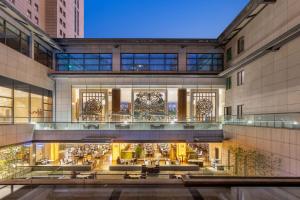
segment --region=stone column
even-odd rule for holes
[[[187,52],[185,47],[182,47],[179,52],[178,63],[178,69],[179,67],[178,71],[181,72],[186,72],[187,70],[187,59],[186,61],[187,55],[186,56]]]
[[[122,69],[120,69],[121,63],[120,47],[119,46],[115,46],[113,49],[113,66],[112,64],[113,68],[113,72],[118,72]]]
[[[178,111],[178,121],[186,121],[187,105],[187,90],[185,89],[178,89],[178,109],[177,107]]]
[[[112,115],[113,113],[112,120],[115,121],[119,121],[119,116],[115,116],[114,114],[118,114],[120,111],[121,97],[121,93],[120,89],[115,88],[113,89],[112,90]]]

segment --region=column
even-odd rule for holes
[[[113,72],[119,72],[120,70],[121,62],[120,58],[121,60],[120,53],[120,47],[116,45],[113,49]]]
[[[179,68],[178,71],[181,72],[186,72],[187,70],[187,57],[186,53],[187,55],[186,47],[182,47],[179,52],[178,64]]]
[[[185,89],[178,89],[178,109],[177,107],[178,111],[178,121],[186,121],[187,105],[187,90]]]
[[[119,116],[113,114],[118,114],[120,111],[121,97],[121,93],[120,89],[115,88],[113,89],[112,90],[112,115],[113,113],[112,120],[115,121],[119,121]]]

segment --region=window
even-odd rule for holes
[[[27,10],[27,17],[31,19],[32,18],[32,14],[31,11]]]
[[[241,72],[240,70],[237,74],[237,86],[240,86],[244,84],[244,78],[245,74],[243,69]]]
[[[38,17],[35,16],[35,22],[38,26],[39,23],[39,21]]]
[[[244,50],[244,42],[245,44],[244,40],[244,36],[243,36],[238,39],[237,50],[238,55],[239,54],[243,52]]]
[[[121,54],[121,71],[177,71],[178,60],[177,55],[178,54],[134,54],[125,53]]]
[[[226,78],[226,90],[232,89],[231,88],[232,86],[231,77],[227,77],[229,78]]]
[[[38,62],[50,68],[52,68],[52,65],[53,53],[44,46],[35,41],[34,42],[34,59]]]
[[[9,23],[7,22],[5,22],[6,29],[5,33],[5,37],[4,41],[6,45],[28,56],[29,54],[29,36],[24,33],[20,31],[15,27]],[[0,26],[1,28],[1,24]]]
[[[29,100],[30,94],[29,96],[30,89],[28,84],[23,83],[19,82],[15,82],[14,85],[14,122],[17,123],[29,123],[29,114],[30,109],[29,104]]]
[[[211,72],[213,71],[218,72],[223,70],[223,54],[188,54],[187,57],[187,71],[207,72]]]
[[[27,56],[29,55],[29,36],[22,32],[14,26],[4,20],[5,19],[0,18],[0,42],[1,42],[14,49],[22,53]]]
[[[0,124],[26,123],[33,122],[52,122],[52,92],[48,90],[37,87],[24,83],[0,76]]]
[[[10,79],[2,77],[4,78],[0,79],[0,124],[9,124],[13,122],[13,83]]]
[[[56,57],[56,70],[59,71],[112,71],[112,54],[57,54]]]
[[[237,105],[237,118],[240,119],[243,117],[243,105]]]
[[[224,115],[225,117],[228,116],[232,115],[232,107],[230,106],[228,107],[224,107]]]
[[[232,60],[232,48],[230,48],[226,50],[226,61],[228,62]]]
[[[35,9],[38,13],[39,9],[39,6],[36,4],[34,4]]]

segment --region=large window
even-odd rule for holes
[[[219,72],[223,70],[223,54],[188,54],[187,57],[187,71],[207,72]]]
[[[27,56],[29,56],[29,36],[24,33],[14,26],[8,22],[1,18],[0,19],[0,42],[1,42],[14,49],[18,51]]]
[[[237,48],[237,53],[239,54],[243,52],[244,51],[245,41],[244,36],[243,36],[238,39]]]
[[[125,54],[121,54],[121,71],[177,71],[178,61],[177,54],[131,54],[123,53]]]
[[[30,117],[29,118],[30,115],[29,110],[30,112],[30,107],[29,103],[30,101],[29,96],[30,98],[30,90],[29,85],[19,82],[15,82],[14,85],[14,122],[17,123],[29,123]]]
[[[44,46],[35,41],[34,44],[34,59],[38,62],[50,68],[52,68],[52,64],[53,56],[52,52],[49,50]]]
[[[0,76],[0,124],[24,123],[35,122],[48,122],[52,121],[52,92],[44,89],[27,84],[7,78]]]
[[[112,54],[58,54],[57,53],[56,58],[57,63],[56,68],[57,71],[112,71]]]
[[[237,86],[240,86],[244,84],[245,73],[243,69],[241,72],[240,70],[237,74]]]
[[[3,123],[8,123],[8,124],[13,122],[13,95],[12,90],[13,92],[12,86],[13,88],[13,83],[10,79],[6,79],[6,78],[4,79],[0,79],[0,124]]]
[[[227,90],[231,89],[232,85],[231,77],[227,77],[229,78],[226,78],[226,90]]]

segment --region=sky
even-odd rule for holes
[[[217,38],[222,32],[247,4],[250,0],[85,0],[85,37],[88,38]]]

